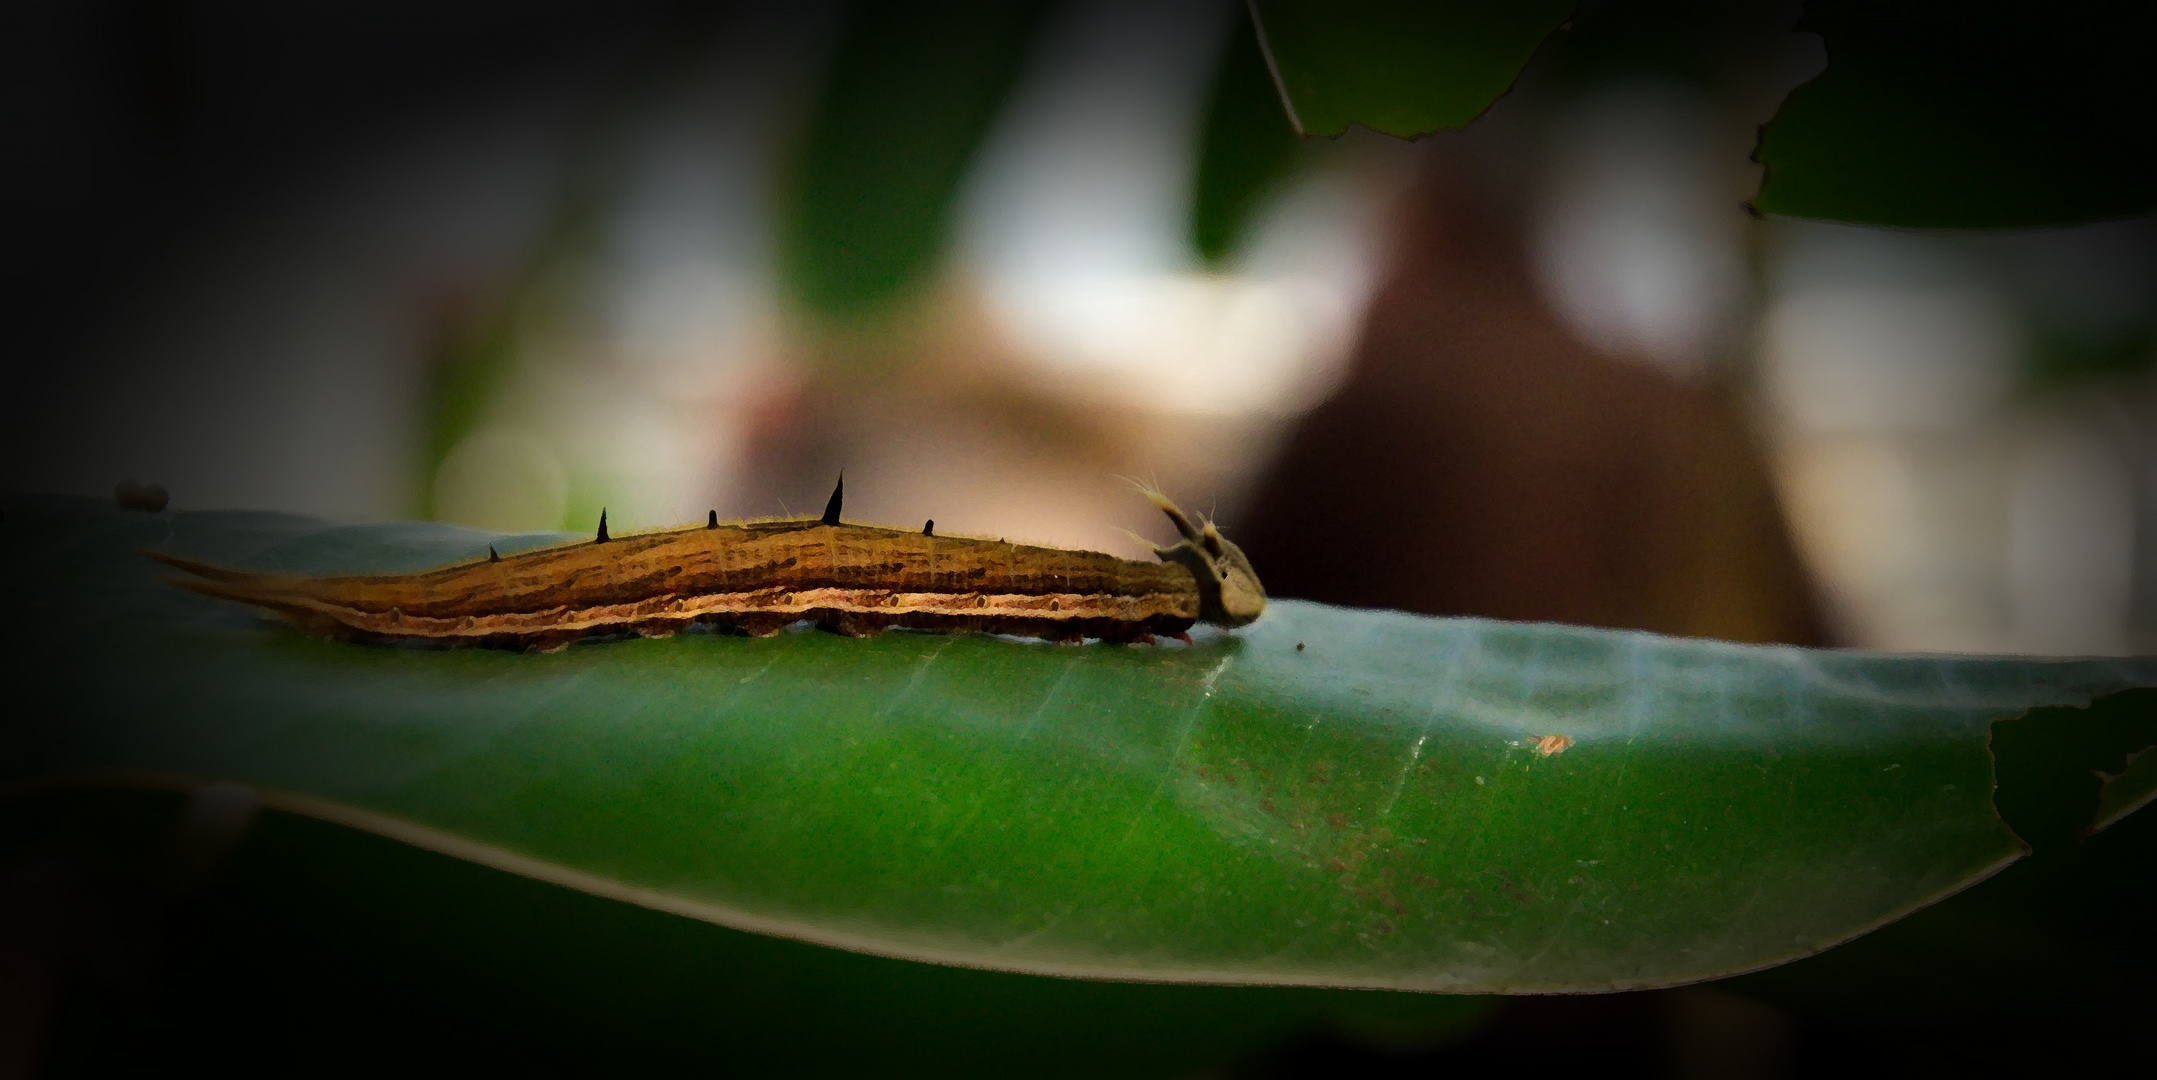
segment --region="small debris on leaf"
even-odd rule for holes
[[[1574,744],[1574,740],[1566,735],[1554,735],[1538,736],[1534,741],[1534,747],[1543,757],[1550,757],[1563,752]]]

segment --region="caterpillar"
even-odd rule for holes
[[[481,560],[413,574],[323,577],[238,571],[149,550],[145,554],[189,575],[171,582],[197,592],[266,609],[311,635],[367,641],[424,640],[550,652],[586,637],[669,634],[697,625],[765,637],[803,619],[840,634],[865,637],[892,628],[1128,642],[1184,633],[1197,621],[1229,629],[1249,624],[1265,609],[1265,592],[1244,554],[1202,516],[1196,524],[1160,492],[1143,490],[1182,536],[1149,564],[1101,553],[935,534],[933,518],[919,531],[841,522],[843,475],[821,516],[721,524],[714,510],[702,525],[615,538],[608,534],[604,510],[592,541]]]

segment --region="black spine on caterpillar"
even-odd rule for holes
[[[828,501],[821,519],[821,524],[828,526],[840,526],[840,520],[843,497],[843,472],[842,472]]]

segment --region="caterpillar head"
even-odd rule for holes
[[[1201,621],[1226,628],[1240,627],[1256,620],[1265,608],[1266,594],[1247,558],[1235,544],[1222,537],[1214,523],[1201,517],[1198,527],[1162,493],[1146,488],[1143,493],[1168,516],[1183,539],[1174,547],[1154,549],[1160,559],[1186,566],[1198,583]]]

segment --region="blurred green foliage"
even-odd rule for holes
[[[1292,123],[1303,135],[1340,135],[1352,124],[1406,138],[1466,126],[1485,111],[1513,82],[1544,39],[1572,15],[1574,0],[1444,0],[1440,3],[1404,0],[1254,0],[1253,12]]]
[[[936,270],[947,243],[953,203],[966,170],[1021,69],[1045,4],[991,0],[945,0],[918,5],[866,2],[852,6],[824,88],[795,156],[783,199],[779,253],[781,274],[790,295],[808,312],[827,317],[854,318],[887,308]]]
[[[2157,7],[2109,0],[2069,0],[2041,5],[1910,0],[1894,4],[1813,0],[1796,28],[1822,34],[1830,57],[1825,73],[1795,90],[1763,132],[1756,155],[1768,172],[1753,206],[1761,212],[1866,224],[1942,228],[1986,228],[2064,225],[2157,211]]]
[[[1219,266],[1235,251],[1265,195],[1293,172],[1303,152],[1302,141],[1283,113],[1280,95],[1247,15],[1239,14],[1237,27],[1231,38],[1207,103],[1191,200],[1190,235],[1195,248],[1208,265]]]
[[[1761,212],[1865,224],[1942,228],[2060,226],[2157,210],[2157,9],[2113,0],[2074,0],[2042,6],[1926,0],[1889,4],[1813,0],[1795,29],[1823,35],[1830,59],[1826,72],[1793,92],[1763,133],[1756,156],[1769,170],[1753,206]],[[1337,134],[1353,122],[1403,137],[1465,125],[1504,92],[1546,35],[1570,14],[1571,4],[1329,4],[1261,0],[1255,5],[1290,115],[1307,134]],[[1681,2],[1598,5],[1582,15],[1579,41],[1565,43],[1580,70],[1652,69],[1712,79],[1720,35],[1767,8],[1742,4],[1718,14]]]
[[[2036,389],[2075,385],[2086,380],[2122,376],[2157,366],[2157,323],[2146,322],[2114,329],[2051,324],[2040,320],[2033,330],[2023,379]]]

